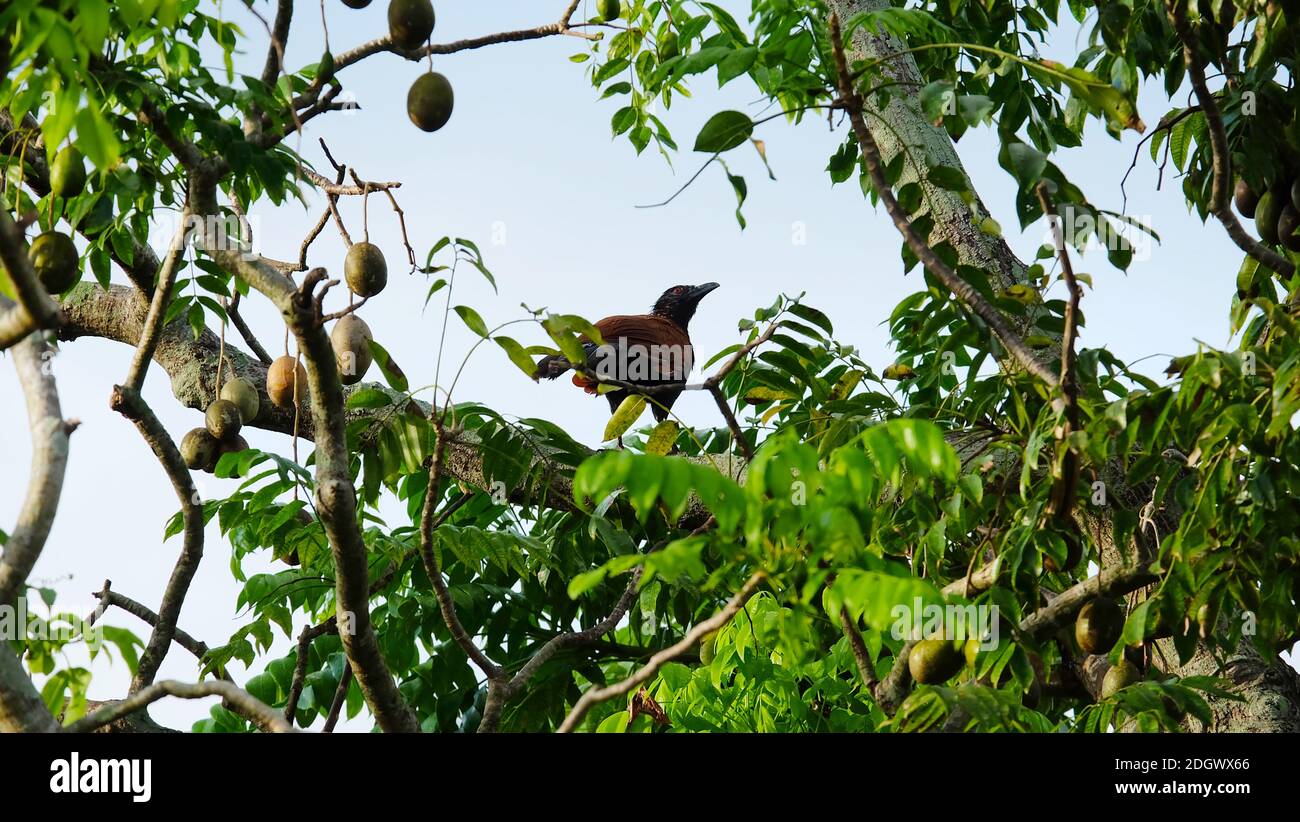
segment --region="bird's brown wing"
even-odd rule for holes
[[[619,358],[616,377],[630,382],[652,384],[658,382],[684,381],[688,375],[692,356],[690,339],[686,332],[669,319],[653,315],[619,315],[605,318],[595,323],[611,355]],[[595,394],[597,382],[579,374],[573,377],[573,383]],[[633,361],[638,357],[642,358],[639,364]],[[590,365],[596,366],[594,358]]]

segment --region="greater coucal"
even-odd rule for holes
[[[712,282],[696,286],[680,285],[669,288],[658,298],[650,314],[610,316],[594,323],[605,344],[599,347],[585,337],[582,344],[587,355],[586,372],[573,375],[572,382],[594,396],[598,393],[599,377],[617,380],[648,388],[660,385],[685,382],[692,368],[693,352],[688,332],[689,323],[701,299],[719,286]],[[647,394],[656,421],[663,421],[681,392],[677,387]],[[563,355],[549,355],[538,361],[535,377],[555,379],[573,367]],[[627,389],[619,388],[605,394],[613,413],[630,393]]]

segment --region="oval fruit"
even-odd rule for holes
[[[1297,177],[1293,182],[1290,191],[1290,195],[1293,206],[1298,210],[1300,210],[1300,177]]]
[[[273,404],[281,408],[294,408],[295,378],[298,382],[298,394],[300,398],[305,397],[307,390],[307,376],[305,368],[294,358],[286,355],[276,359],[267,370],[267,393]]]
[[[711,635],[703,639],[701,643],[699,652],[701,664],[705,666],[711,665],[716,657],[716,635]]]
[[[388,12],[389,31],[392,42],[400,48],[409,51],[419,48],[428,40],[435,26],[435,14],[430,0],[392,0],[389,5]]]
[[[1101,698],[1106,699],[1112,697],[1121,689],[1140,682],[1142,678],[1140,673],[1136,667],[1125,658],[1119,664],[1110,668],[1102,680]]]
[[[69,146],[59,152],[55,157],[49,171],[50,184],[52,193],[63,198],[75,197],[83,191],[86,181],[86,175],[82,154],[75,147]]]
[[[908,657],[908,665],[910,673],[915,681],[922,684],[941,684],[957,674],[962,668],[965,662],[964,653],[960,642],[937,638],[919,640],[913,647]]]
[[[668,31],[659,42],[657,52],[658,59],[663,62],[678,56],[680,52],[679,38],[676,32],[672,31]]]
[[[1282,209],[1278,221],[1277,230],[1280,242],[1288,249],[1292,251],[1300,251],[1300,224],[1300,212],[1288,201]]]
[[[193,470],[211,471],[216,461],[220,444],[206,428],[195,428],[188,432],[183,438],[180,445],[180,452],[187,467]]]
[[[223,385],[220,394],[220,398],[234,403],[238,409],[242,423],[250,423],[256,418],[260,408],[260,398],[256,387],[248,380],[241,378],[237,378],[228,381]]]
[[[36,237],[30,245],[28,253],[37,277],[46,291],[52,294],[60,294],[68,290],[79,280],[80,274],[79,256],[74,243],[68,235],[54,231],[47,231]]]
[[[1236,184],[1234,195],[1234,201],[1237,209],[1242,216],[1254,219],[1259,198],[1244,180],[1239,179]]]
[[[223,442],[238,436],[242,423],[238,406],[229,400],[219,399],[211,403],[206,410],[205,421],[207,429],[214,438]]]
[[[373,361],[373,356],[370,346],[373,336],[367,324],[354,313],[346,315],[337,321],[331,333],[331,340],[342,383],[348,386],[356,383],[362,379]]]
[[[602,19],[608,22],[619,18],[621,14],[621,7],[620,0],[600,0],[597,8]]]
[[[1260,198],[1256,210],[1255,220],[1257,233],[1264,242],[1269,245],[1274,245],[1278,244],[1277,226],[1281,211],[1281,202],[1271,189],[1265,192]]]
[[[360,297],[367,298],[378,294],[386,287],[387,277],[387,267],[383,253],[376,245],[366,242],[352,244],[345,259],[344,268],[345,278],[349,288]]]
[[[355,9],[361,9],[365,8],[370,4],[371,0],[342,0],[343,3],[350,8]]]
[[[409,118],[420,129],[427,132],[437,131],[448,123],[454,107],[454,94],[451,85],[445,76],[437,72],[428,72],[417,78],[408,91],[407,108]]]
[[[1124,611],[1114,600],[1103,598],[1088,602],[1078,613],[1075,626],[1075,637],[1081,649],[1087,654],[1100,654],[1109,651],[1120,637],[1125,619]]]

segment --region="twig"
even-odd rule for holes
[[[345,663],[344,668],[327,717],[325,725],[322,729],[322,733],[332,733],[340,717],[352,679],[352,672],[350,664]]]
[[[232,706],[233,710],[265,731],[280,733],[296,732],[294,728],[272,709],[244,690],[225,680],[212,680],[196,683],[185,683],[172,680],[162,680],[132,694],[125,699],[106,706],[69,725],[65,731],[72,733],[87,733],[143,709],[167,695],[188,699],[221,696],[225,704]]]
[[[203,552],[204,524],[202,505],[190,474],[174,442],[148,405],[137,391],[127,386],[115,386],[109,406],[134,423],[155,454],[172,484],[181,506],[183,522],[183,547],[172,572],[160,603],[158,620],[141,657],[129,691],[134,694],[151,683],[171,646],[179,615]]]
[[[141,390],[161,332],[164,317],[169,304],[179,262],[192,228],[191,212],[187,206],[181,213],[181,224],[174,235],[171,244],[159,270],[157,284],[154,291],[138,345],[125,381],[125,386],[135,392]]]
[[[1047,182],[1040,182],[1036,188],[1037,197],[1050,225],[1068,292],[1068,299],[1065,307],[1059,384],[1062,394],[1061,400],[1065,421],[1057,430],[1057,440],[1065,446],[1060,475],[1054,487],[1050,512],[1061,522],[1072,523],[1071,513],[1079,471],[1078,453],[1069,444],[1070,433],[1079,428],[1078,400],[1079,391],[1075,370],[1078,308],[1081,297],[1081,289],[1076,278],[1061,229],[1059,216],[1049,194]]]
[[[441,573],[433,547],[433,513],[440,490],[441,468],[445,445],[445,439],[441,415],[431,408],[430,417],[435,429],[436,441],[420,523],[420,556],[438,602],[442,616],[455,642],[490,680],[500,679],[503,675],[502,669],[490,660],[482,650],[477,647],[459,619],[453,600]]]
[[[677,643],[651,657],[647,664],[626,679],[609,686],[591,688],[583,694],[558,729],[562,734],[575,730],[591,707],[612,698],[627,694],[653,678],[662,666],[693,646],[705,636],[725,626],[736,613],[741,610],[766,577],[766,573],[760,570],[751,575],[744,585],[728,602],[724,607],[708,619],[697,624]]]
[[[1232,184],[1231,156],[1221,112],[1215,97],[1208,88],[1204,63],[1197,52],[1195,36],[1187,19],[1185,0],[1166,0],[1169,15],[1175,31],[1182,43],[1189,78],[1198,101],[1205,115],[1210,141],[1213,163],[1213,176],[1209,209],[1222,224],[1235,244],[1253,259],[1285,278],[1295,274],[1295,266],[1288,260],[1248,234],[1233,213],[1229,203]],[[1300,295],[1299,291],[1290,298],[1294,302]]]

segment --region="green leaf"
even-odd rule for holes
[[[720,153],[739,146],[751,138],[754,127],[752,120],[745,114],[735,111],[723,111],[710,118],[705,124],[697,136],[694,151],[709,153]]]
[[[108,169],[117,165],[120,157],[120,146],[113,130],[96,106],[88,106],[78,111],[76,116],[77,136],[77,146],[98,169]]]
[[[625,398],[607,424],[604,432],[603,441],[610,441],[621,437],[636,421],[641,415],[646,407],[647,401],[644,395],[634,394]]]
[[[387,393],[379,389],[371,388],[363,388],[350,394],[346,401],[346,408],[351,409],[370,409],[384,407],[392,404],[392,399]]]
[[[387,383],[395,390],[402,392],[409,392],[409,383],[403,371],[392,358],[384,347],[372,339],[369,343],[376,364],[380,369]]]
[[[649,454],[662,455],[668,454],[676,442],[679,432],[679,426],[675,420],[667,419],[656,425],[646,443],[645,452]]]
[[[510,360],[528,377],[535,380],[537,367],[532,357],[531,358],[522,345],[512,338],[505,336],[497,336],[492,338],[507,354]]]
[[[469,329],[481,337],[486,338],[489,336],[487,326],[481,317],[473,308],[463,305],[458,305],[453,309],[457,314],[465,323]]]

